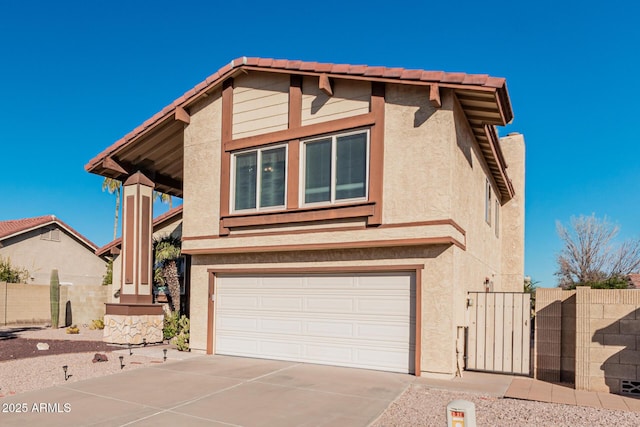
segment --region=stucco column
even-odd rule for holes
[[[152,304],[152,284],[153,280],[152,269],[152,219],[153,213],[152,200],[154,183],[141,173],[137,172],[126,180],[123,186],[123,196],[122,259],[121,278],[122,288],[120,298],[120,302],[124,304]]]
[[[590,318],[591,290],[589,287],[579,286],[576,289],[577,293],[576,304],[576,353],[575,376],[575,390],[590,390],[590,383],[589,379],[590,371],[590,351],[591,343]]]

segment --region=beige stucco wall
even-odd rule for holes
[[[50,307],[50,288],[48,284],[16,284],[0,282],[0,325],[7,324],[48,324],[51,318]],[[104,303],[108,301],[109,286],[81,285],[62,285],[60,291],[59,326],[64,326],[65,322],[80,325],[90,325],[92,320],[102,318],[105,312]],[[71,312],[71,319],[66,319],[66,310],[68,302]]]
[[[12,265],[25,268],[29,271],[30,275],[29,283],[48,283],[52,269],[57,269],[60,282],[77,285],[101,285],[103,277],[106,272],[106,262],[97,256],[92,249],[81,243],[62,228],[56,225],[50,225],[49,228],[56,227],[59,231],[60,241],[41,240],[40,236],[42,229],[33,230],[12,238],[4,239],[0,248],[0,256],[11,259]]]
[[[524,248],[525,230],[525,143],[523,135],[514,133],[500,139],[500,145],[508,166],[507,170],[516,194],[511,200],[503,205],[501,209],[501,218],[502,224],[501,228],[502,254],[502,282],[505,289],[511,289],[515,291],[522,291],[524,276],[524,260],[525,252]]]
[[[575,389],[614,393],[622,393],[622,380],[640,382],[640,291],[632,289],[591,289],[587,287],[579,287],[573,291],[566,291],[558,289],[538,289],[536,293],[536,341],[535,345],[536,359],[536,378],[548,381],[575,381]]]
[[[356,266],[423,263],[422,368],[425,374],[452,376],[455,370],[456,327],[466,325],[466,291],[484,290],[484,281],[488,277],[495,291],[522,291],[522,282],[515,279],[524,270],[523,258],[512,258],[508,281],[503,274],[503,240],[505,236],[501,226],[499,237],[495,236],[495,206],[492,202],[492,224],[484,222],[485,180],[489,173],[480,151],[451,90],[441,89],[442,108],[436,109],[429,103],[428,88],[386,84],[383,198],[382,225],[452,219],[464,229],[464,233],[449,225],[412,225],[396,228],[369,228],[359,231],[328,231],[305,234],[298,231],[317,227],[326,228],[326,224],[275,225],[263,228],[271,232],[295,229],[298,233],[255,236],[260,227],[250,229],[247,236],[233,230],[229,238],[217,238],[219,227],[221,108],[220,91],[216,92],[190,110],[191,120],[185,132],[184,235],[200,239],[183,241],[183,250],[226,249],[285,245],[338,244],[342,242],[408,239],[451,236],[467,247],[445,246],[231,254],[221,255],[193,255],[191,283],[191,345],[196,352],[206,350],[208,285],[207,269],[220,267],[249,268],[253,267]],[[370,95],[370,84],[357,83],[350,90],[345,81],[334,82],[335,95],[329,99],[317,89],[317,78],[305,78],[303,82],[303,120],[311,121],[310,112],[312,108],[317,120],[363,114],[361,97]],[[505,209],[509,202],[503,202],[500,214],[501,223],[510,215]],[[242,87],[250,87],[251,73],[242,77]],[[491,178],[494,202],[498,187]]]

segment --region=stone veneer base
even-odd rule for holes
[[[164,315],[120,315],[108,314],[104,316],[104,330],[103,341],[108,343],[117,344],[142,344],[146,342],[148,344],[161,343],[163,340],[163,325]]]

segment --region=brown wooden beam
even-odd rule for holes
[[[129,175],[129,172],[121,165],[117,162],[111,157],[106,157],[102,162],[102,167],[109,170],[122,174]]]
[[[186,124],[190,124],[190,116],[188,112],[183,108],[179,106],[177,106],[175,110],[175,120],[180,121]]]
[[[233,130],[233,94],[234,82],[231,77],[223,82],[222,101],[222,111],[221,136],[222,142],[221,146],[220,191],[220,210],[219,235],[224,236],[229,234],[229,229],[223,225],[222,217],[229,215],[230,191],[231,155],[225,148],[228,142],[232,140]]]
[[[370,142],[369,191],[369,201],[375,202],[375,210],[373,216],[369,217],[367,223],[369,225],[376,226],[382,224],[383,188],[384,152],[385,100],[385,83],[373,82],[371,89],[370,114],[374,114],[375,124],[371,127]]]
[[[327,74],[320,74],[319,79],[319,89],[323,92],[328,96],[333,96],[333,91],[332,87],[331,82]]]
[[[302,126],[302,76],[298,75],[292,75],[290,79],[289,100],[289,119],[288,128],[296,128]]]
[[[430,86],[429,91],[429,100],[432,106],[436,108],[440,108],[442,107],[442,103],[441,103],[439,86],[436,84],[434,84]]]

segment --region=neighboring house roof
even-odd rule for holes
[[[53,215],[46,215],[43,216],[13,220],[0,221],[0,241],[23,234],[27,232],[53,224],[57,224],[61,228],[65,230],[74,237],[90,248],[93,252],[98,247],[92,242],[74,229]]]
[[[184,123],[190,123],[187,108],[207,96],[229,78],[243,72],[258,71],[303,75],[324,75],[335,78],[374,81],[449,88],[453,89],[485,156],[502,194],[508,199],[513,196],[513,187],[506,174],[506,166],[498,141],[494,125],[505,125],[512,120],[513,114],[505,79],[481,74],[451,73],[375,66],[323,63],[246,57],[240,57],[223,67],[147,120],[91,160],[84,168],[89,172],[122,180],[138,170],[155,178],[156,190],[182,198],[183,174],[183,139]]]
[[[634,273],[635,274],[630,274],[627,276],[629,283],[632,288],[640,289],[640,274]]]
[[[165,223],[173,219],[182,214],[183,206],[181,205],[174,208],[155,218],[153,222],[153,228],[164,226]],[[109,254],[112,249],[120,246],[122,242],[122,238],[118,238],[95,250],[96,255],[100,256],[104,256]]]

